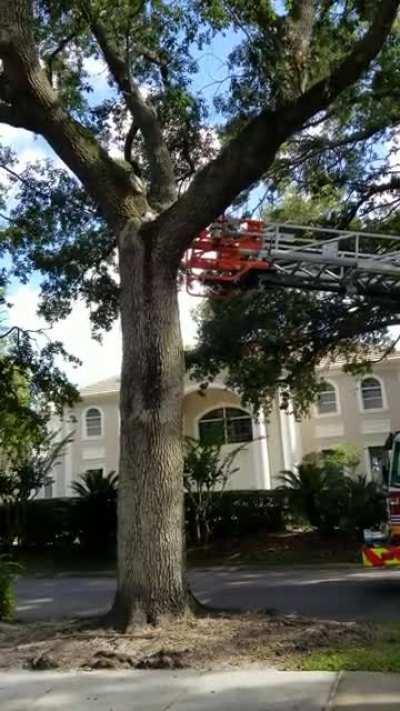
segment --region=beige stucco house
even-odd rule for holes
[[[226,449],[236,447],[238,442],[246,442],[246,448],[240,453],[238,461],[239,470],[228,483],[231,489],[264,489],[273,488],[282,469],[293,468],[307,452],[327,450],[338,444],[351,443],[361,450],[360,471],[374,477],[379,470],[383,445],[389,432],[400,429],[400,353],[396,352],[375,365],[371,375],[357,378],[344,374],[339,363],[320,369],[326,385],[307,419],[297,423],[292,415],[280,410],[277,401],[267,423],[262,416],[255,418],[241,405],[239,396],[225,387],[223,379],[215,381],[205,394],[199,393],[198,385],[187,379],[185,385],[184,408],[184,434],[201,439],[210,431],[217,431],[224,437]],[[65,433],[74,430],[74,440],[56,466],[53,476],[54,483],[43,492],[44,496],[71,496],[71,482],[87,470],[100,469],[105,473],[118,469],[119,441],[119,377],[114,377],[89,385],[81,390],[81,400],[72,411],[66,412],[62,427]]]

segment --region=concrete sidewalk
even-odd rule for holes
[[[243,670],[220,672],[169,671],[95,672],[34,672],[20,671],[0,673],[0,711],[229,711],[395,711],[400,708],[400,675],[368,673],[294,672],[280,672],[268,670]]]

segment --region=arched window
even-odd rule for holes
[[[336,413],[338,408],[337,407],[337,400],[335,387],[330,383],[324,382],[323,386],[318,396],[317,407],[319,414],[323,414]]]
[[[362,405],[364,410],[375,409],[383,409],[383,397],[381,384],[377,378],[369,377],[363,380],[361,384],[361,391]]]
[[[101,412],[98,408],[92,407],[87,410],[85,415],[85,419],[86,437],[98,437],[102,436],[102,416]]]
[[[252,422],[250,415],[246,412],[237,408],[218,408],[207,413],[199,420],[199,431],[200,441],[212,443],[217,442],[225,444],[236,443],[249,442],[253,440]]]

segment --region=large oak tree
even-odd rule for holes
[[[267,174],[282,148],[315,116],[330,110],[343,93],[359,82],[367,86],[386,69],[379,55],[392,30],[400,0],[361,1],[301,0],[247,2],[243,0],[37,0],[0,0],[0,122],[41,135],[69,170],[47,165],[28,167],[23,175],[13,176],[20,186],[19,201],[3,234],[21,275],[35,269],[43,273],[43,311],[50,319],[67,314],[71,299],[79,295],[98,305],[93,310],[94,324],[103,327],[120,311],[123,341],[120,409],[121,413],[118,572],[118,588],[112,612],[114,622],[125,629],[137,620],[155,621],[164,613],[181,614],[187,605],[182,532],[182,458],[181,437],[183,362],[177,303],[177,276],[182,256],[196,234]],[[221,81],[216,101],[221,147],[214,156],[205,104],[194,92],[193,78],[200,52],[228,32],[233,46],[227,61],[227,81]],[[88,58],[104,63],[114,94],[95,106],[88,98]],[[122,144],[124,160],[115,159],[110,149],[112,142]],[[1,163],[14,174],[10,155]]]

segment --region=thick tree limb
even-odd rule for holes
[[[356,82],[381,49],[390,31],[400,4],[400,0],[382,0],[378,5],[374,20],[369,29],[349,54],[330,75],[317,83],[297,99],[273,111],[265,109],[242,130],[237,137],[229,142],[216,159],[212,161],[196,175],[186,193],[156,221],[157,228],[163,235],[160,246],[160,255],[162,259],[168,258],[177,264],[197,233],[225,210],[242,191],[250,187],[259,180],[272,163],[280,146],[312,116],[328,107],[342,91]]]
[[[0,101],[0,123],[7,124],[16,128],[24,128],[28,130],[31,128],[27,124],[26,119],[19,116],[17,111],[14,110],[12,106],[7,104],[6,102]]]
[[[113,161],[92,135],[65,111],[40,64],[32,32],[32,13],[30,0],[0,0],[0,57],[3,62],[3,71],[1,76],[2,96],[6,90],[9,106],[1,105],[0,114],[6,122],[41,134],[60,157],[82,182],[112,226],[120,225],[136,216],[139,223],[148,206],[141,195],[135,194],[130,181],[130,172]]]
[[[127,162],[131,163],[132,159],[132,150],[133,142],[136,136],[139,129],[133,120],[129,129],[125,139],[124,150],[124,158]]]
[[[287,22],[288,29],[287,36],[288,51],[291,57],[291,62],[296,70],[298,89],[300,93],[304,92],[306,88],[308,80],[308,75],[307,68],[315,18],[316,18],[316,5],[315,0],[294,0]]]
[[[52,84],[53,82],[53,67],[54,63],[57,58],[74,38],[75,36],[75,31],[68,35],[63,38],[55,49],[51,52],[49,54],[46,59],[48,69],[49,79]]]
[[[386,183],[374,184],[365,186],[365,194],[367,200],[374,195],[381,194],[387,192],[400,192],[400,177],[398,176],[392,175],[389,181],[385,182]]]
[[[102,22],[94,16],[90,9],[90,2],[83,0],[81,5],[93,33],[100,47],[110,72],[116,84],[123,96],[135,122],[142,134],[146,153],[150,165],[151,177],[151,184],[148,199],[152,206],[158,210],[168,207],[176,200],[176,189],[174,172],[171,157],[163,137],[162,130],[154,109],[143,97],[137,84],[130,75],[128,63],[121,56],[119,50],[108,35],[106,28]]]

